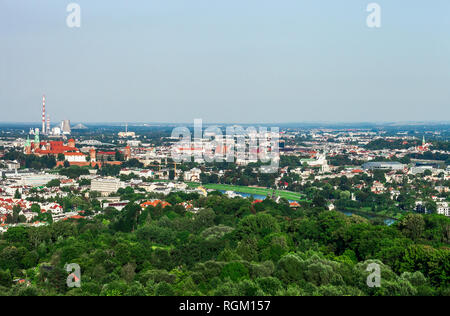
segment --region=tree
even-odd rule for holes
[[[127,263],[126,265],[122,267],[121,274],[122,278],[129,283],[134,279],[136,273],[135,272],[136,267],[135,265],[131,263]]]
[[[34,213],[40,214],[41,213],[41,209],[39,205],[39,204],[34,203],[34,204],[31,205],[31,211]]]
[[[18,227],[12,227],[8,229],[8,231],[3,234],[3,238],[7,241],[11,243],[24,243],[27,241],[29,232],[25,227],[21,226],[16,226]]]
[[[214,225],[214,220],[216,216],[215,212],[211,209],[202,209],[195,215],[194,219],[193,226],[195,230],[199,231],[203,229]]]
[[[175,294],[172,285],[165,282],[160,282],[156,287],[155,292],[155,296],[174,296]]]
[[[12,276],[9,270],[0,270],[0,285],[6,287],[10,287],[12,284]]]
[[[280,228],[275,218],[268,214],[260,213],[261,214],[247,216],[240,221],[238,229],[238,233],[240,236],[244,236],[259,235],[261,238],[269,234],[279,232]]]
[[[22,247],[18,248],[14,246],[8,246],[1,251],[0,256],[0,269],[9,270],[14,272],[16,270],[21,268],[21,261],[26,252],[26,249]]]
[[[385,171],[383,170],[374,170],[373,173],[373,177],[374,181],[378,181],[382,183],[384,183],[386,182]]]
[[[422,215],[418,214],[409,214],[400,222],[399,226],[402,232],[408,237],[414,240],[416,240],[421,237],[424,231],[425,226],[425,222]]]
[[[435,201],[431,200],[427,200],[425,203],[425,210],[426,208],[427,212],[432,213],[436,213],[437,211],[437,203]]]
[[[20,222],[24,222],[24,217],[23,215],[19,215],[21,211],[21,207],[18,205],[14,205],[13,207],[12,214],[8,214],[6,220],[7,223],[10,224],[16,224]]]
[[[121,212],[119,220],[115,223],[114,228],[115,230],[125,232],[130,232],[134,231],[137,227],[138,216],[140,215],[141,211],[141,207],[137,204],[133,203],[129,203]]]
[[[53,187],[59,187],[61,183],[62,182],[58,179],[53,179],[49,181],[46,185],[46,186],[50,188]]]
[[[280,280],[274,277],[261,277],[256,279],[256,281],[259,286],[264,292],[265,294],[272,295],[276,295],[279,290],[282,289],[282,284]]]
[[[116,150],[115,153],[115,160],[118,161],[124,161],[124,155],[118,150]]]
[[[221,274],[222,279],[226,279],[228,278],[235,282],[240,280],[244,278],[248,278],[249,276],[249,272],[248,270],[242,263],[238,262],[230,262],[223,267]]]
[[[301,259],[297,256],[293,254],[288,254],[281,258],[278,264],[276,274],[277,277],[286,284],[298,282],[302,277],[303,274],[302,269],[303,264]]]
[[[317,194],[316,194],[313,199],[313,205],[317,207],[321,207],[323,208],[325,207],[327,202],[326,201],[321,195]]]
[[[425,176],[431,176],[432,175],[432,171],[428,169],[426,169],[423,174]]]

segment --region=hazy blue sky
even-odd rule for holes
[[[0,0],[0,121],[40,121],[42,93],[47,95],[47,107],[53,122],[65,118],[84,122],[113,121],[166,122],[191,122],[198,117],[207,122],[262,122],[450,120],[450,0],[379,0],[382,10],[381,29],[371,29],[366,26],[368,0],[119,0]],[[81,5],[81,29],[71,29],[66,26],[66,7],[71,1]]]

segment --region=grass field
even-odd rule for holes
[[[268,196],[266,195],[271,195],[273,191],[272,189],[263,188],[255,187],[240,186],[236,185],[216,184],[206,184],[202,186],[207,189],[219,190],[228,191],[232,191],[249,194]],[[289,200],[300,201],[304,201],[303,196],[299,193],[289,191],[277,190],[275,195],[285,198]]]
[[[272,189],[256,187],[241,186],[237,185],[217,184],[209,184],[201,185],[196,182],[184,182],[191,188],[195,188],[201,186],[207,189],[219,190],[226,191],[231,191],[248,194],[267,196],[268,194],[272,195]],[[303,202],[307,201],[302,194],[294,192],[282,190],[277,190],[275,195],[294,201],[303,201]],[[154,180],[154,182],[167,182],[170,180]]]

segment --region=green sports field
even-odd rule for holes
[[[236,185],[216,184],[206,184],[202,186],[207,189],[220,190],[227,191],[231,191],[249,194],[268,196],[266,195],[271,195],[273,191],[272,189],[255,187],[240,186]],[[289,191],[277,190],[275,195],[285,198],[289,200],[300,201],[304,201],[304,197],[299,193]]]

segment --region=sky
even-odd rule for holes
[[[197,117],[208,123],[260,123],[315,122],[450,121],[450,0],[394,0],[203,0],[56,0],[0,0],[0,122],[40,122],[42,94],[46,95],[48,112],[53,123],[67,118],[74,122],[192,122]],[[79,3],[81,10],[81,28],[69,28],[66,23],[67,5],[72,2]],[[381,28],[368,28],[366,6],[372,2],[379,3],[381,10]]]

